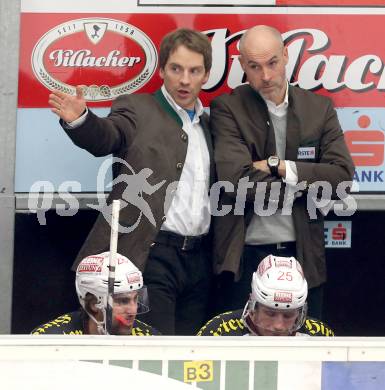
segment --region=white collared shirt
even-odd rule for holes
[[[207,233],[210,226],[210,221],[209,196],[208,192],[210,183],[210,158],[206,142],[199,118],[204,112],[201,101],[198,98],[195,105],[195,115],[192,121],[186,111],[178,105],[174,101],[163,85],[161,90],[167,101],[179,116],[183,123],[182,127],[188,137],[188,144],[186,158],[177,188],[164,222],[161,229],[174,232],[183,235],[193,236]]]
[[[288,90],[289,90],[288,86],[288,82],[287,82],[285,95],[284,100],[281,104],[277,105],[274,102],[267,99],[261,94],[261,96],[264,100],[267,106],[269,112],[279,117],[285,116],[287,114],[288,104],[289,106],[288,97]]]

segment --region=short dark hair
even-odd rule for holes
[[[160,44],[159,57],[159,65],[161,69],[164,69],[171,53],[173,53],[179,46],[183,45],[190,50],[203,55],[205,71],[206,72],[210,71],[212,64],[212,53],[211,42],[205,34],[191,29],[184,28],[180,28],[165,35]]]

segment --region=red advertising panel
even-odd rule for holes
[[[91,104],[108,106],[113,98],[123,93],[155,91],[160,85],[157,68],[157,53],[161,36],[178,27],[188,26],[207,33],[213,44],[213,68],[201,97],[206,106],[212,97],[228,91],[245,81],[239,62],[238,42],[244,30],[256,24],[269,24],[279,29],[282,33],[289,51],[288,77],[291,83],[332,97],[337,107],[378,107],[384,104],[385,79],[384,66],[385,41],[377,38],[382,37],[384,15],[334,15],[294,14],[290,15],[272,14],[257,15],[241,14],[133,14],[50,14],[26,13],[21,16],[21,41],[19,107],[46,107],[49,90],[56,88],[69,92],[73,91],[74,85],[81,84],[88,86],[87,98]]]
[[[364,13],[358,6],[362,1],[311,1],[290,0],[264,1],[265,5],[270,4],[270,10],[263,14],[258,7],[237,7],[226,9],[222,7],[196,7],[196,13],[187,5],[152,8],[135,6],[112,0],[114,13],[95,10],[102,2],[90,7],[94,12],[88,13],[82,0],[83,12],[72,12],[74,0],[66,2],[44,3],[48,10],[38,0],[33,7],[30,2],[23,1],[22,6],[29,11],[21,13],[21,34],[18,105],[18,156],[16,180],[16,191],[28,191],[32,183],[42,177],[42,173],[58,186],[69,177],[80,182],[82,191],[94,191],[93,183],[89,183],[90,171],[77,169],[79,165],[84,167],[89,160],[88,156],[79,164],[72,145],[68,145],[51,129],[58,124],[48,107],[48,95],[53,88],[74,94],[76,85],[85,85],[85,96],[89,104],[105,116],[113,99],[122,94],[130,93],[153,92],[162,85],[158,73],[158,53],[160,41],[165,34],[179,27],[194,28],[207,34],[211,41],[213,52],[213,64],[210,76],[200,96],[206,108],[213,97],[229,91],[246,81],[239,60],[238,42],[245,30],[257,24],[266,24],[276,27],[282,34],[289,53],[287,76],[291,84],[331,97],[338,110],[338,116],[356,167],[353,191],[385,193],[385,69],[385,42],[382,38],[385,7]],[[56,165],[50,172],[50,158],[55,158],[62,150],[61,169]],[[333,5],[349,5],[354,8],[324,8]],[[30,123],[39,123],[39,131],[31,131]],[[315,2],[319,7],[295,8]],[[43,150],[46,140],[56,144]],[[373,0],[364,4],[373,6],[382,4]],[[34,173],[25,174],[32,167]],[[33,9],[38,5],[44,8]]]

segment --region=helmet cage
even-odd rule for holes
[[[307,304],[305,303],[302,307],[290,310],[296,310],[298,314],[295,321],[292,326],[288,328],[281,332],[270,329],[265,327],[262,322],[258,321],[258,314],[259,309],[264,307],[270,311],[275,311],[284,315],[289,310],[283,309],[274,309],[263,305],[257,302],[249,300],[245,306],[242,316],[242,320],[246,326],[253,335],[259,335],[258,328],[274,333],[278,335],[290,335],[294,333],[300,329],[303,325],[306,319],[307,311]]]
[[[136,299],[136,315],[141,314],[147,313],[149,310],[149,303],[147,287],[145,286],[144,286],[138,290],[131,291],[126,293],[122,293],[114,294],[113,297],[114,306],[122,304],[122,305],[126,304],[126,298],[131,294],[135,293],[137,294]]]

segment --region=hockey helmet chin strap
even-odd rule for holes
[[[107,335],[108,333],[106,329],[106,310],[102,303],[103,302],[100,302],[96,304],[96,307],[101,311],[103,315],[103,319],[102,321],[98,321],[94,315],[89,312],[90,311],[85,310],[90,319],[96,324],[98,333],[100,335]]]

